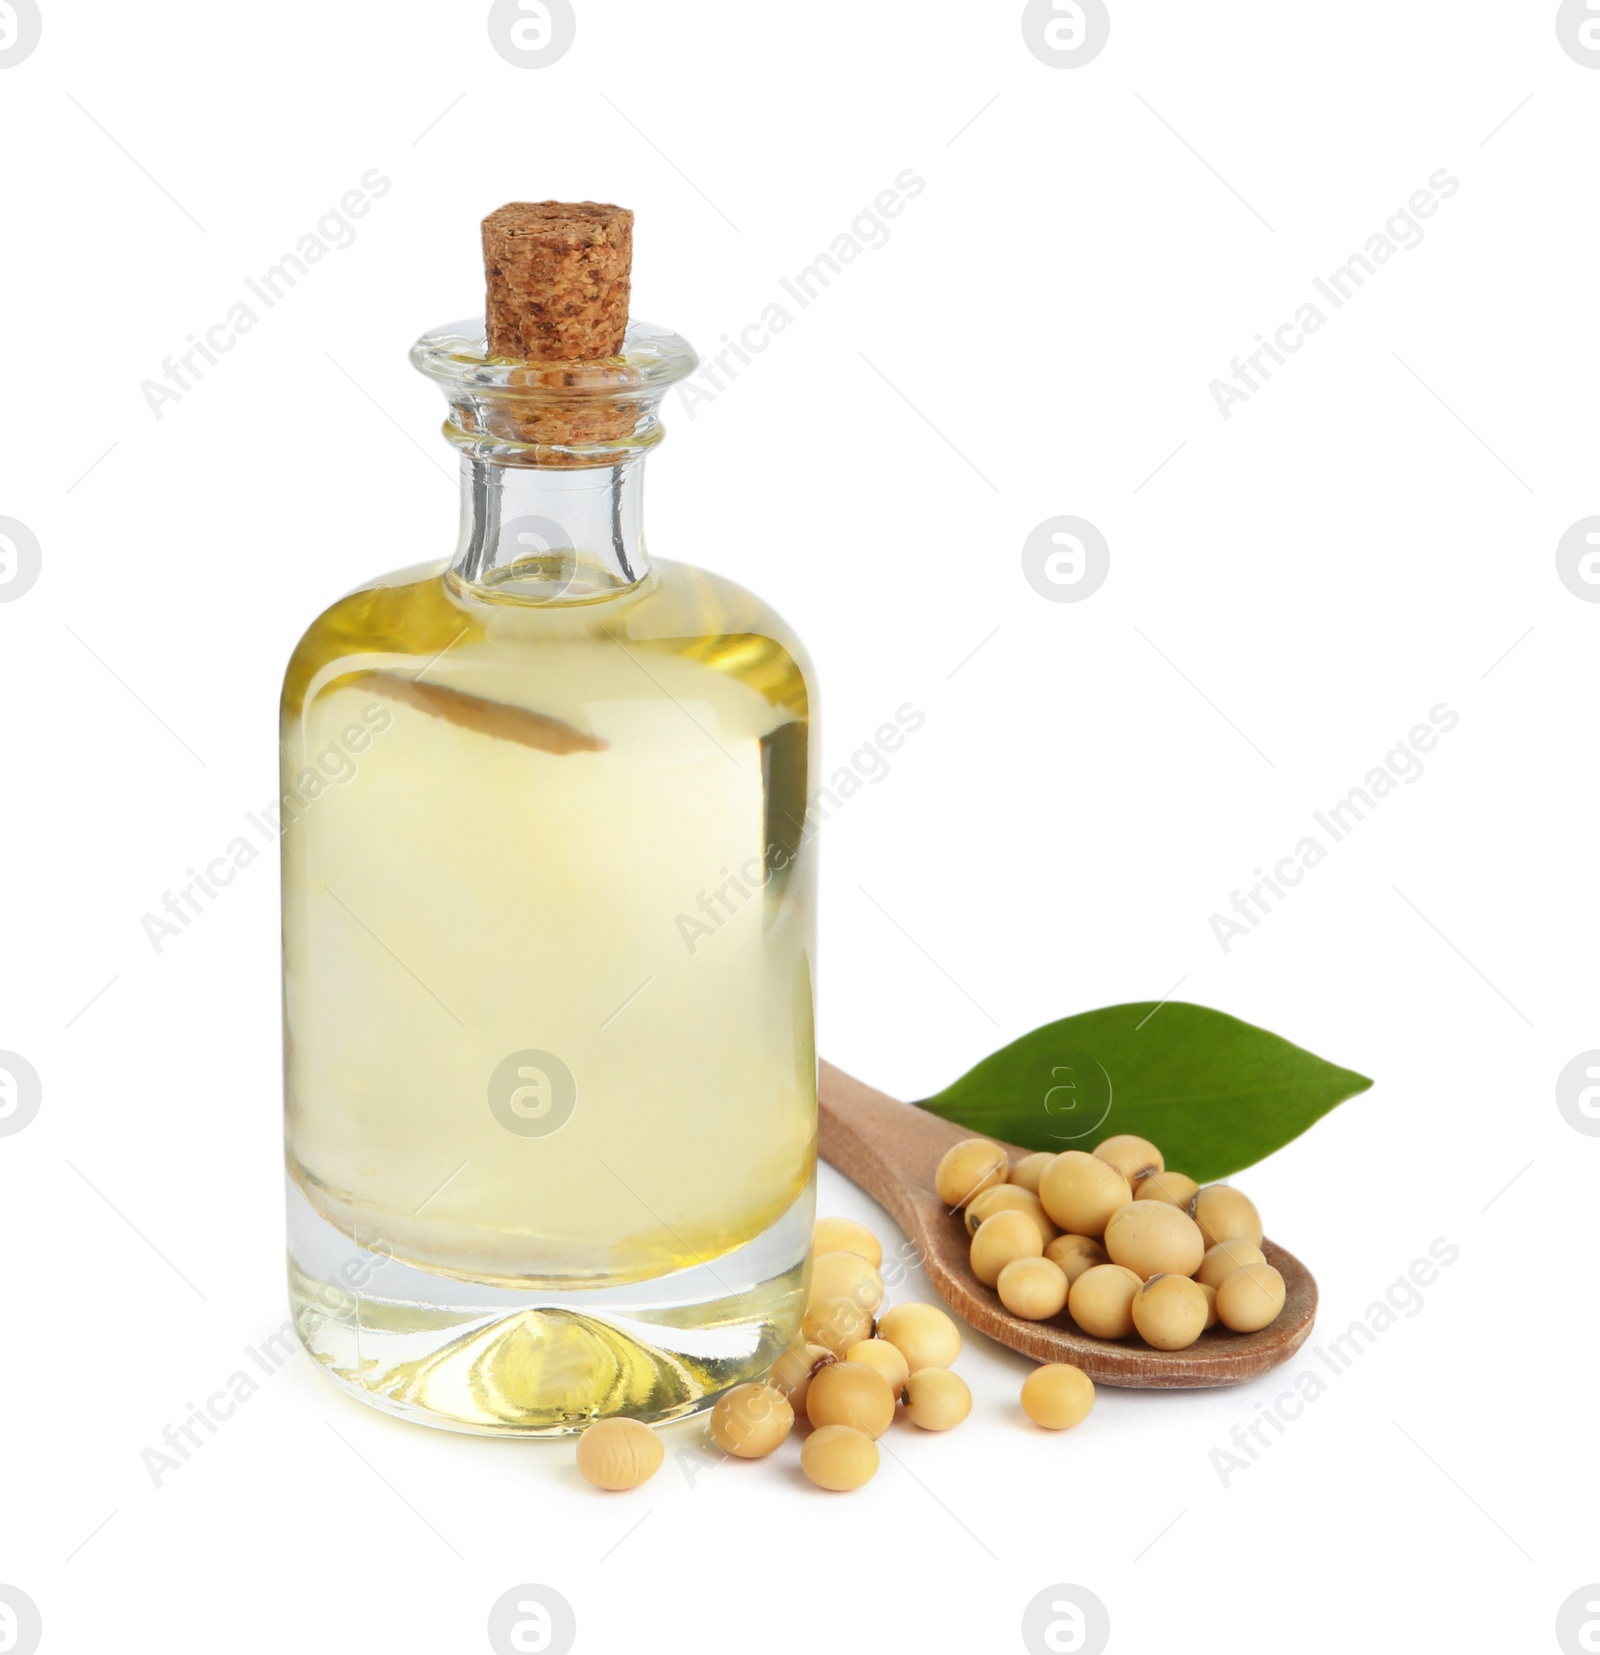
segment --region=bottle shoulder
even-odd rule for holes
[[[797,635],[772,607],[733,580],[694,566],[662,559],[638,586],[598,601],[547,605],[509,599],[462,584],[443,563],[424,565],[375,580],[341,598],[320,614],[299,641],[287,668],[282,698],[285,715],[297,715],[310,699],[367,673],[465,670],[540,658],[551,651],[623,650],[670,663],[673,672],[700,670],[739,681],[800,719],[809,718],[814,704],[814,669]]]
[[[785,657],[791,669],[814,694],[814,667],[801,639],[787,621],[765,600],[726,576],[688,564],[663,559],[654,565],[655,588],[636,605],[623,611],[627,635],[643,642],[681,637],[698,637],[712,644],[738,640],[769,646],[774,654]]]
[[[358,671],[365,656],[409,658],[417,654],[447,649],[465,627],[470,633],[475,623],[450,601],[443,582],[448,562],[438,561],[380,576],[347,593],[321,612],[300,637],[286,667],[282,696],[284,712],[299,712],[309,694],[329,679],[343,676],[339,669]]]

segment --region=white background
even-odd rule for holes
[[[1020,1649],[1023,1606],[1059,1581],[1100,1595],[1117,1652],[1552,1648],[1560,1602],[1596,1579],[1593,1288],[1600,1147],[1557,1113],[1556,1074],[1596,1046],[1595,665],[1600,613],[1557,580],[1556,541],[1599,507],[1594,175],[1600,80],[1560,50],[1551,1],[1319,5],[1118,0],[1104,55],[1066,72],[1028,53],[1012,3],[808,7],[580,0],[577,45],[549,69],[517,69],[490,49],[483,1],[272,8],[45,0],[43,44],[0,77],[1,510],[43,545],[38,585],[0,610],[0,694],[5,710],[0,1040],[43,1076],[39,1118],[0,1144],[4,1415],[0,1577],[40,1605],[46,1650],[485,1649],[488,1606],[514,1584],[544,1582],[573,1603],[580,1650]],[[669,445],[651,462],[651,546],[757,588],[800,630],[819,668],[830,771],[908,700],[928,723],[825,831],[821,1038],[832,1060],[904,1098],[936,1091],[1001,1042],[1064,1013],[1174,992],[1268,1026],[1378,1082],[1241,1182],[1322,1283],[1322,1338],[1344,1329],[1439,1236],[1460,1261],[1228,1487],[1209,1455],[1282,1386],[1175,1395],[1103,1392],[1087,1424],[1054,1438],[1020,1421],[1022,1361],[973,1337],[961,1364],[977,1406],[953,1437],[897,1429],[877,1482],[851,1499],[811,1491],[794,1456],[688,1478],[674,1459],[637,1495],[602,1498],[576,1479],[570,1443],[513,1445],[417,1430],[356,1406],[298,1356],[159,1489],[139,1456],[284,1319],[275,866],[264,859],[158,958],[139,921],[275,793],[275,695],[293,640],[324,604],[370,575],[449,551],[456,499],[437,395],[405,362],[414,336],[481,304],[477,220],[505,199],[599,198],[637,209],[636,312],[715,348],[909,166],[927,190],[741,379],[692,418],[668,401]],[[1443,701],[1461,725],[1272,916],[1224,955],[1207,921]],[[1259,394],[1223,420],[1207,387],[1444,167],[1460,191]],[[153,417],[139,388],[375,167],[391,192],[191,393]],[[1048,603],[1022,577],[1023,539],[1058,513],[1091,519],[1111,544],[1110,579],[1084,603]],[[889,1223],[827,1169],[820,1208]]]

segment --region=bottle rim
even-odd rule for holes
[[[433,329],[419,337],[409,353],[413,367],[442,386],[451,398],[481,396],[538,403],[567,403],[587,400],[657,402],[671,386],[694,373],[700,362],[691,344],[675,331],[644,321],[630,321],[621,355],[578,362],[530,362],[489,356],[483,319],[468,318]]]

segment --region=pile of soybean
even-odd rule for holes
[[[721,1450],[740,1459],[763,1459],[787,1440],[799,1420],[808,1428],[800,1453],[801,1468],[815,1486],[835,1492],[853,1491],[870,1481],[879,1467],[878,1440],[897,1418],[925,1431],[942,1432],[963,1423],[973,1407],[970,1389],[952,1369],[963,1345],[960,1329],[945,1312],[919,1301],[884,1309],[881,1245],[868,1229],[849,1220],[828,1218],[815,1225],[810,1288],[799,1341],[779,1357],[765,1382],[738,1385],[720,1397],[709,1415],[709,1435]],[[613,1417],[590,1426],[578,1440],[579,1471],[597,1487],[619,1490],[636,1487],[653,1475],[664,1459],[661,1439],[641,1422]],[[1023,1387],[1023,1408],[1034,1422],[1057,1430],[1079,1423],[1093,1407],[1094,1387],[1085,1374],[1065,1364],[1036,1369]]]
[[[973,1272],[1015,1316],[1042,1322],[1065,1314],[1086,1334],[1111,1341],[1137,1335],[1157,1350],[1182,1351],[1217,1323],[1242,1334],[1270,1326],[1284,1307],[1285,1283],[1263,1255],[1261,1219],[1249,1198],[1227,1184],[1202,1188],[1182,1173],[1167,1170],[1157,1146],[1126,1133],[1107,1139],[1092,1152],[1032,1153],[1013,1165],[1004,1147],[988,1139],[966,1139],[947,1151],[936,1170],[936,1193],[967,1226]],[[847,1492],[869,1483],[879,1467],[878,1440],[898,1417],[926,1431],[947,1431],[967,1419],[973,1403],[969,1388],[951,1369],[963,1345],[959,1327],[944,1311],[917,1301],[885,1310],[881,1245],[868,1229],[849,1220],[830,1218],[816,1223],[810,1288],[799,1341],[780,1356],[765,1382],[739,1385],[719,1398],[708,1419],[711,1438],[728,1455],[755,1460],[775,1452],[801,1420],[808,1429],[799,1455],[804,1474],[819,1488]],[[620,1417],[595,1422],[578,1440],[577,1469],[597,1488],[636,1488],[655,1474],[664,1459],[661,1438],[643,1423]],[[1071,1364],[1048,1364],[1028,1375],[1020,1397],[1026,1417],[1046,1429],[1069,1429],[1088,1416],[1096,1395],[1090,1378]]]
[[[953,1212],[962,1211],[969,1236],[971,1269],[1014,1316],[1044,1322],[1065,1313],[1084,1333],[1109,1341],[1137,1335],[1159,1351],[1184,1350],[1216,1323],[1245,1334],[1268,1327],[1282,1311],[1286,1296],[1284,1278],[1264,1259],[1260,1216],[1248,1196],[1226,1184],[1201,1187],[1183,1173],[1166,1170],[1160,1149],[1141,1137],[1125,1134],[1106,1139],[1093,1152],[1033,1153],[1012,1166],[1005,1147],[986,1139],[963,1140],[944,1154],[935,1176],[936,1191]]]

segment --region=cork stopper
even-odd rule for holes
[[[633,213],[625,208],[595,203],[509,203],[486,217],[482,227],[487,289],[487,343],[490,356],[522,361],[581,362],[617,356],[622,352],[630,307]]]

